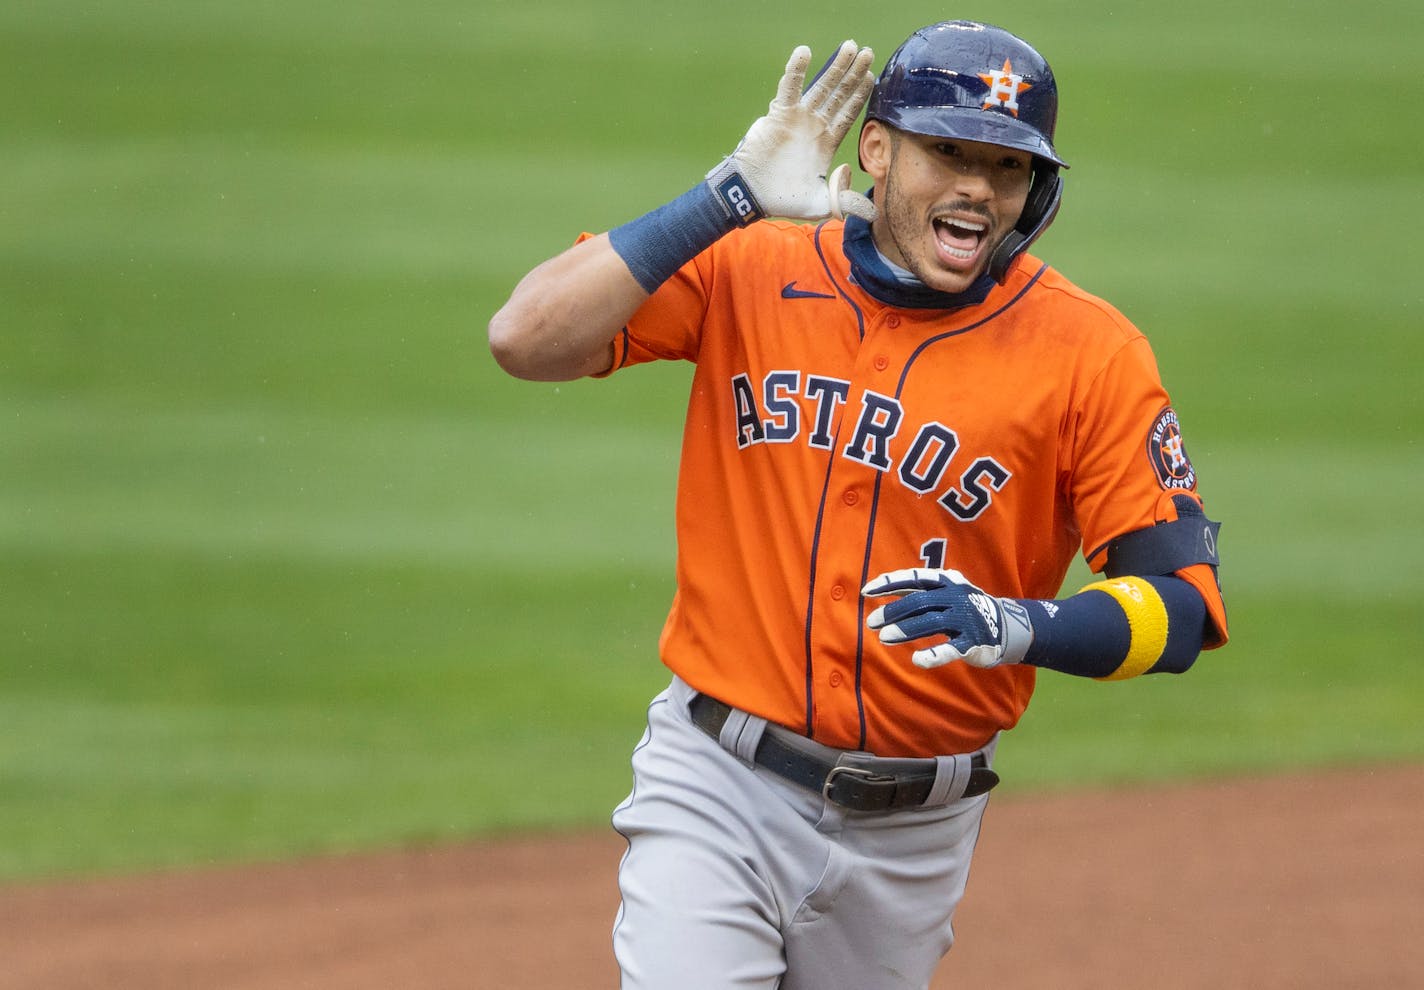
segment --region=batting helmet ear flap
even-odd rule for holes
[[[1057,165],[1042,159],[1034,159],[1031,187],[1023,211],[1014,227],[996,247],[990,257],[987,269],[989,275],[998,283],[1003,283],[1014,260],[1028,248],[1047,228],[1056,216],[1061,202],[1064,182]]]

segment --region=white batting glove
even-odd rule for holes
[[[877,214],[873,203],[863,195],[849,190],[850,167],[847,163],[831,171],[831,162],[838,148],[867,101],[874,84],[872,51],[846,40],[821,75],[802,93],[802,88],[812,52],[805,45],[794,49],[767,114],[754,122],[735,151],[706,177],[743,223],[762,215],[809,220],[855,215],[872,222]],[[755,201],[750,204],[739,203],[734,188],[731,197],[719,186],[738,174]]]
[[[904,595],[900,599],[876,609],[867,619],[867,627],[878,631],[882,643],[897,644],[930,636],[947,636],[949,641],[915,651],[911,661],[923,668],[934,668],[959,659],[980,669],[1021,662],[1033,641],[1033,627],[1023,606],[1017,601],[991,596],[974,585],[958,570],[918,569],[892,571],[875,578],[861,590],[865,597]]]

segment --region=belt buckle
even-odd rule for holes
[[[873,781],[884,781],[894,779],[879,775],[866,768],[847,765],[837,764],[830,769],[826,776],[822,789],[823,798],[837,804],[831,795],[831,791],[837,777],[843,774],[858,777],[868,782]]]

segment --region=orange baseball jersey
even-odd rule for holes
[[[910,663],[911,646],[885,646],[864,623],[871,606],[858,590],[879,573],[913,566],[953,567],[994,596],[1054,599],[1076,552],[1100,572],[1109,540],[1177,517],[1171,497],[1196,492],[1196,479],[1147,340],[1121,313],[1029,255],[980,303],[956,310],[896,308],[879,301],[852,281],[840,221],[815,226],[763,221],[725,236],[659,288],[617,337],[614,371],[658,358],[694,361],[678,487],[676,593],[659,643],[663,662],[695,689],[834,746],[896,757],[971,752],[1017,722],[1030,701],[1037,670],[1024,664],[981,670],[961,663],[925,671]],[[1224,610],[1210,568],[1198,565],[1179,573],[1201,589],[1216,628],[1207,645],[1225,641]]]

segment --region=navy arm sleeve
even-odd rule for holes
[[[1206,606],[1199,592],[1188,582],[1172,576],[1135,577],[1129,576],[1099,581],[1070,598],[1055,601],[1021,600],[1030,615],[1035,637],[1024,658],[1025,663],[1073,675],[1103,679],[1122,679],[1146,673],[1168,672],[1179,673],[1190,668],[1203,648],[1207,616]]]

